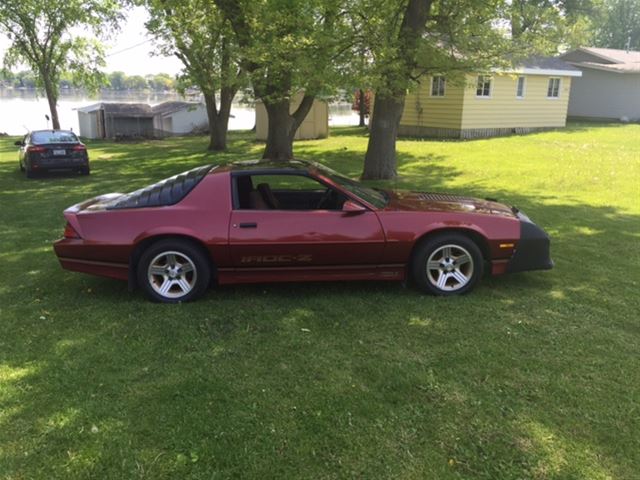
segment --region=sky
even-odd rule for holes
[[[156,56],[152,54],[154,46],[146,32],[144,24],[147,18],[146,10],[142,7],[135,7],[127,13],[127,19],[120,31],[115,34],[112,39],[106,42],[106,66],[105,71],[109,72],[116,71],[122,71],[129,75],[143,75],[159,73],[168,73],[173,75],[179,72],[181,68],[181,62],[175,57]],[[4,55],[5,51],[9,45],[9,41],[4,35],[0,34],[0,60]]]

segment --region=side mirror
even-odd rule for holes
[[[346,213],[357,214],[366,212],[367,210],[364,206],[351,200],[346,200],[343,205],[342,207],[342,211]]]
[[[20,141],[17,141],[13,144],[16,146],[22,147],[24,145],[22,141],[18,140]]]

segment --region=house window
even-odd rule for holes
[[[490,76],[486,76],[480,75],[482,76],[478,76],[477,83],[477,91],[476,93],[477,97],[491,97],[491,82],[492,80]]]
[[[550,78],[548,84],[547,98],[557,98],[559,97],[560,85],[560,78]]]
[[[445,76],[433,76],[431,86],[431,96],[437,97],[441,97],[445,95]]]
[[[517,80],[517,84],[516,97],[522,99],[520,98],[524,98],[525,90],[525,82],[526,80],[524,76],[519,76]]]

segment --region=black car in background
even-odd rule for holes
[[[89,175],[90,171],[89,160],[86,147],[72,131],[60,130],[41,130],[29,132],[21,141],[15,141],[15,145],[20,147],[19,156],[20,171],[25,171],[28,178],[32,178],[37,174],[55,170],[69,170],[76,171],[84,175]]]

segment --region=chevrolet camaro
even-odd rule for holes
[[[130,193],[109,193],[82,202],[63,211],[67,222],[63,237],[53,245],[63,269],[128,281],[131,288],[138,286],[151,300],[171,303],[194,300],[202,295],[211,284],[351,280],[410,280],[422,291],[437,295],[465,294],[477,284],[486,268],[492,275],[552,268],[549,236],[518,209],[493,200],[438,193],[373,189],[316,163],[295,160],[290,162],[248,161],[222,166],[201,166]]]

